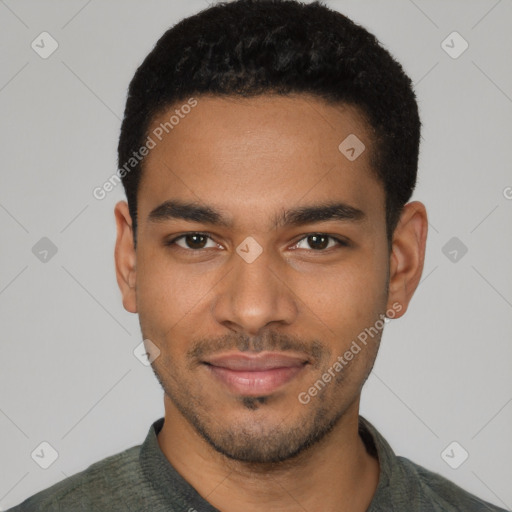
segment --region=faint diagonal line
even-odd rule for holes
[[[279,481],[275,480],[274,480],[290,497],[300,508],[306,512],[308,512],[308,510],[291,494]]]
[[[90,4],[92,0],[88,0],[86,4],[79,9],[61,28],[62,29],[63,29],[77,17],[85,8],[86,7]]]
[[[131,369],[129,369],[110,387],[108,391],[105,392],[102,396],[75,424],[62,436],[61,440],[65,439],[70,433],[72,431],[82,422],[84,418],[88,416],[93,409],[115,388],[131,371]]]
[[[89,206],[89,204],[87,204],[69,223],[59,232],[62,233],[78,218]]]
[[[512,102],[512,98],[509,97],[497,84],[491,77],[487,74],[473,61],[471,61],[476,68],[496,87],[510,102]]]
[[[27,29],[30,28],[23,20],[20,16],[15,13],[5,2],[4,0],[0,0],[0,3],[12,13]]]
[[[4,90],[5,87],[11,82],[28,66],[29,62],[26,62],[8,81],[0,88],[0,92]]]
[[[493,289],[510,307],[512,307],[512,303],[498,291],[482,274],[472,265],[473,270]]]
[[[165,336],[166,335],[180,322],[203,300],[219,282],[223,280],[226,276],[228,274],[234,269],[230,268],[229,270],[214,283],[207,292],[205,292],[201,298],[197,300],[195,304],[176,322],[165,332]]]
[[[413,0],[409,0],[425,17],[437,28],[439,28],[439,26],[417,5]]]
[[[501,3],[502,0],[498,0],[495,5],[490,8],[471,28],[472,29],[473,29],[485,19],[490,12],[494,10],[497,5]]]
[[[79,282],[77,278],[73,276],[73,274],[63,266],[61,264],[61,268],[80,286],[98,305],[117,323],[125,332],[131,336],[131,334],[113,315],[103,306],[99,300],[95,298],[83,284]]]
[[[10,493],[29,473],[28,471],[24,476],[22,476],[7,492],[0,498],[0,502],[1,501],[7,497]]]
[[[438,61],[414,84],[416,86],[418,86],[420,82],[430,74],[433,70],[434,69],[438,66],[439,62],[440,61]]]
[[[375,377],[398,399],[423,425],[437,438],[439,439],[439,437],[421,418],[415,411],[404,401],[400,398],[398,394],[389,387],[375,372],[372,372]]]
[[[192,194],[200,201],[202,201],[202,200],[192,189],[189,185],[184,182],[182,178],[178,176],[166,162],[160,160],[159,163],[162,163],[167,169],[169,171],[173,174],[175,178],[179,180],[189,191]]]
[[[1,204],[0,203],[0,208],[2,208],[18,225],[28,234],[29,232],[21,222],[9,211]]]
[[[0,411],[13,425],[16,428],[28,439],[29,439],[29,436],[13,421],[1,408]]]
[[[422,284],[438,267],[438,265],[437,265],[424,277],[423,277],[418,285],[418,286]]]
[[[5,287],[1,290],[0,291],[0,296],[18,277],[24,272],[25,272],[28,267],[28,265],[26,265],[8,284],[4,286]]]
[[[433,224],[429,221],[428,220],[428,224],[438,235],[439,233],[439,232]]]
[[[321,178],[296,201],[297,203],[299,202],[324,179],[335,167],[335,165],[333,165],[327,172],[323,174]]]
[[[500,206],[498,205],[497,205],[479,222],[470,232],[470,234],[474,232],[492,213]]]
[[[64,66],[86,87],[111,113],[120,121],[121,121],[121,119],[113,109],[106,103],[102,100],[100,96],[89,87],[64,61],[61,61]]]
[[[313,105],[311,105],[309,101],[305,100],[312,110],[314,110],[316,114],[334,130],[336,129]]]
[[[298,198],[295,202],[298,203],[314,189],[321,181],[325,179],[325,177],[336,167],[336,163],[327,171],[321,176],[319,180],[314,183],[304,194]],[[269,231],[276,228],[272,227],[274,228],[269,228]]]
[[[277,276],[277,275],[267,264],[267,267],[271,272],[281,283],[285,285],[292,294],[311,312],[336,338],[336,335],[332,330],[314,311],[296,294],[294,290],[291,289],[287,283]]]
[[[472,437],[471,440],[472,440],[478,435],[496,418],[507,406],[511,401],[512,403],[512,398],[511,398],[481,427]]]
[[[510,512],[511,508],[504,500],[503,500],[497,495],[495,491],[491,488],[473,471],[472,472],[477,479],[497,498]],[[488,508],[489,511],[492,511],[494,509]]]
[[[231,470],[213,489],[207,494],[205,495],[205,499],[207,499],[216,489],[222,485],[225,481],[233,472],[233,470]]]

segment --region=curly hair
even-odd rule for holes
[[[121,167],[145,141],[150,125],[156,116],[175,103],[200,94],[248,97],[267,94],[286,95],[300,93],[312,95],[331,104],[347,104],[356,106],[372,132],[371,168],[384,187],[386,202],[386,228],[390,241],[403,207],[410,198],[416,182],[421,126],[415,94],[410,79],[399,64],[371,33],[345,16],[316,1],[308,4],[293,0],[237,0],[217,4],[181,21],[165,32],[137,70],[130,84],[118,147],[118,162]],[[123,173],[122,178],[135,233],[137,222],[137,192],[143,170],[143,160],[129,172]]]

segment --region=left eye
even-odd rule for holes
[[[335,237],[320,233],[315,233],[308,235],[295,244],[293,248],[308,249],[308,247],[301,247],[301,244],[305,241],[313,250],[318,251],[322,251],[330,248],[337,245],[346,247],[347,243]],[[334,241],[333,245],[329,245],[330,241]]]

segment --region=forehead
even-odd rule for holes
[[[375,215],[384,215],[384,190],[370,166],[372,146],[368,128],[358,110],[348,105],[330,105],[314,97],[299,95],[294,97],[272,96],[261,96],[253,98],[224,98],[198,95],[194,108],[183,108],[192,103],[186,100],[167,109],[155,118],[148,132],[155,145],[144,159],[143,174],[139,190],[139,218],[143,219],[159,204],[173,198],[217,206],[219,210],[230,210],[233,218],[240,214],[246,221],[255,220],[265,214],[275,219],[275,212],[280,209],[337,200],[361,209],[374,210]]]

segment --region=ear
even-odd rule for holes
[[[116,204],[114,211],[116,221],[117,235],[115,249],[115,261],[117,282],[122,295],[123,305],[126,310],[132,313],[137,313],[136,300],[136,290],[135,286],[136,280],[136,252],[135,252],[132,221],[126,201],[121,201]]]
[[[420,202],[415,201],[405,205],[396,228],[393,234],[390,261],[390,271],[388,301],[388,311],[391,307],[396,313],[395,318],[402,316],[406,311],[410,301],[419,283],[423,271],[428,225],[427,215],[425,206]],[[393,308],[397,303],[401,305],[401,309]]]

